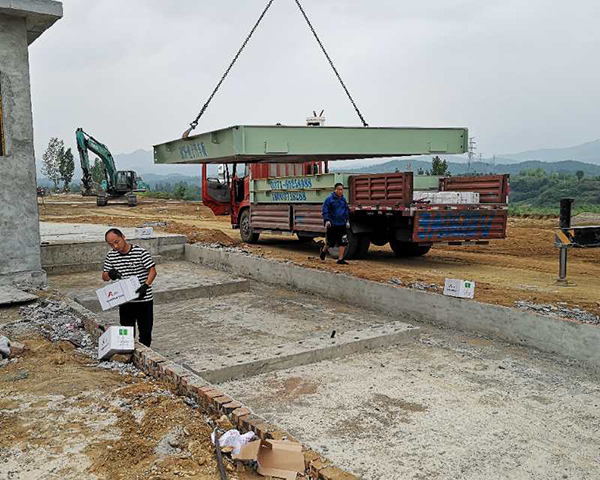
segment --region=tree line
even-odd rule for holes
[[[50,140],[47,148],[42,157],[42,173],[47,176],[54,186],[54,190],[58,190],[59,185],[62,180],[63,183],[63,191],[68,192],[70,184],[73,178],[75,168],[74,157],[71,148],[65,149],[64,142],[53,136]]]

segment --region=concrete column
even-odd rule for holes
[[[62,15],[62,5],[57,2],[39,0],[35,2],[16,1],[7,3],[0,0],[0,67],[0,91],[2,98],[3,123],[6,146],[5,156],[0,156],[0,285],[25,282],[39,285],[45,283],[46,275],[41,266],[40,238],[36,188],[36,176],[29,69],[28,45]]]

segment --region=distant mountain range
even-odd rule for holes
[[[529,160],[537,160],[547,162],[556,162],[566,160],[574,160],[591,164],[600,165],[600,139],[593,141],[567,148],[547,149],[543,149],[527,151],[515,154],[505,154],[497,156],[497,161],[506,159],[510,159],[517,162]]]
[[[578,170],[582,170],[589,175],[600,175],[600,139],[568,148],[532,150],[518,153],[497,155],[493,166],[490,158],[484,158],[482,162],[472,162],[470,170],[479,173],[506,173],[515,174],[525,169],[542,168],[549,172],[560,172],[573,173]],[[121,170],[134,170],[143,177],[146,182],[152,185],[158,182],[178,183],[178,181],[195,182],[201,174],[201,165],[154,165],[153,152],[140,149],[133,152],[114,156],[117,168]],[[334,163],[331,168],[341,171],[350,171],[364,173],[376,173],[410,169],[415,172],[421,169],[426,170],[431,167],[431,155],[396,159],[374,165],[369,165],[369,160],[358,160],[355,167],[348,169],[336,168]],[[456,175],[468,172],[466,156],[440,155],[450,163],[451,173]],[[74,181],[80,181],[81,171],[77,157]],[[214,175],[217,170],[217,165],[209,165],[209,174]],[[45,183],[43,177],[38,171],[39,184]],[[38,161],[38,170],[41,166],[41,161]],[[91,161],[95,158],[92,154]]]
[[[468,173],[479,174],[508,174],[515,175],[524,170],[536,169],[540,168],[549,173],[568,173],[572,174],[580,170],[585,172],[587,175],[596,176],[600,175],[600,165],[595,165],[588,163],[573,161],[550,162],[534,161],[527,161],[513,164],[493,164],[482,162],[472,162],[470,171],[467,163],[462,163],[448,162],[451,175],[460,175]],[[338,171],[357,173],[386,173],[398,171],[409,171],[418,172],[420,169],[425,171],[431,168],[431,161],[411,159],[413,160],[395,160],[381,164],[355,169],[346,169]]]

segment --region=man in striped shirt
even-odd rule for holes
[[[139,298],[119,306],[120,324],[124,326],[130,326],[137,327],[140,342],[149,347],[152,339],[153,317],[153,305],[152,284],[157,274],[154,262],[148,251],[137,245],[130,244],[119,229],[112,228],[105,233],[105,240],[113,249],[106,254],[103,268],[102,279],[106,281],[137,276],[141,285],[137,291]]]

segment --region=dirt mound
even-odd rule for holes
[[[240,240],[235,240],[222,231],[214,229],[208,229],[196,227],[190,225],[173,222],[169,224],[165,230],[170,233],[186,235],[188,243],[207,243],[209,244],[216,243],[227,246],[231,246],[239,244]]]

